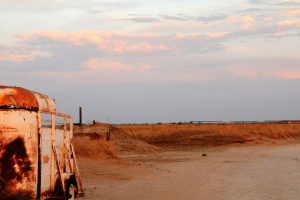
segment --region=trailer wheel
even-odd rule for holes
[[[71,184],[68,189],[68,199],[74,200],[75,198],[75,193],[76,187],[72,184]]]
[[[73,175],[71,176],[70,177],[67,184],[66,193],[66,199],[69,199],[74,200],[75,198],[76,196],[77,198],[78,192],[78,188],[75,176]]]

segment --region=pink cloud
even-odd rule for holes
[[[292,80],[299,79],[300,79],[300,71],[298,72],[297,72],[281,71],[279,72],[275,75],[278,75],[276,76],[282,79]]]
[[[24,62],[31,61],[38,57],[51,57],[52,55],[51,53],[35,49],[30,48],[29,46],[23,45],[16,45],[18,46],[8,47],[0,47],[0,62],[9,62],[20,63]]]
[[[247,15],[242,17],[238,16],[232,16],[227,19],[227,23],[232,24],[241,24],[242,29],[244,29],[248,30],[253,28],[253,25],[255,21],[255,18],[249,15]]]
[[[300,10],[290,10],[292,11],[288,11],[287,14],[289,16],[300,16]]]
[[[190,20],[192,21],[162,21],[149,25],[148,28],[149,29],[159,34],[162,32],[166,32],[177,33],[183,32],[177,30],[189,30],[189,32],[198,32],[199,30],[199,29],[203,28],[204,24],[203,22],[199,21],[194,21]]]
[[[29,41],[39,38],[49,38],[53,40],[72,43],[74,45],[78,46],[89,43],[95,44],[100,49],[107,52],[111,52],[120,54],[129,53],[151,53],[155,52],[168,51],[173,50],[163,44],[155,44],[151,43],[151,38],[153,39],[154,37],[148,34],[142,35],[137,35],[142,39],[137,42],[129,39],[138,36],[133,34],[117,33],[112,33],[93,31],[82,31],[80,32],[42,32],[34,33],[30,35],[26,35],[20,34],[18,35],[21,39]]]
[[[281,69],[269,67],[236,67],[234,68],[229,68],[229,73],[235,76],[241,77],[245,77],[253,79],[257,79],[274,78],[282,79],[287,80],[291,80],[300,79],[300,69],[298,70],[294,68],[286,69]]]
[[[258,71],[254,68],[242,68],[239,67],[235,68],[231,68],[230,67],[229,72],[235,76],[238,76],[251,78],[256,79],[258,76]]]
[[[97,72],[131,72],[135,70],[135,68],[127,64],[122,63],[114,61],[108,60],[103,60],[92,58],[93,59],[89,59],[84,65],[84,69],[87,70]]]
[[[282,27],[300,27],[300,20],[294,19],[290,19],[286,20],[283,20],[278,22],[278,25]]]
[[[228,36],[229,33],[227,32],[220,32],[218,33],[212,33],[208,34],[208,38],[211,39],[218,39],[223,38],[227,36]]]
[[[147,64],[129,64],[113,60],[109,60],[93,58],[89,58],[82,66],[81,70],[77,71],[45,71],[29,72],[24,74],[28,77],[46,77],[52,80],[67,80],[71,83],[75,82],[79,80],[83,80],[87,83],[100,83],[111,84],[129,82],[134,82],[151,79],[152,70],[157,68],[157,65]]]
[[[83,70],[91,72],[101,72],[120,73],[137,73],[150,71],[158,67],[156,65],[148,64],[137,64],[131,65],[116,61],[110,60],[101,59],[93,58],[92,58],[85,62],[85,64],[83,66]]]

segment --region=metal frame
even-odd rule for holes
[[[82,184],[81,177],[79,170],[75,152],[71,140],[73,137],[73,120],[72,116],[65,114],[61,113],[57,113],[42,111],[38,112],[39,123],[39,127],[42,128],[42,122],[46,122],[51,123],[51,133],[52,151],[54,158],[54,160],[60,181],[62,188],[63,192],[65,193],[67,189],[65,183],[66,178],[71,175],[75,175],[78,186],[78,197],[84,197],[84,192]],[[56,137],[56,125],[58,124],[63,126],[63,155],[64,159],[63,170],[61,170],[60,166],[60,162],[57,154]],[[41,119],[41,114],[51,115],[51,120],[45,120]],[[59,121],[56,121],[56,117],[63,117],[63,122]],[[70,139],[69,144],[67,144],[67,133]],[[41,149],[39,149],[39,158],[41,158]],[[51,180],[51,185],[53,186],[55,180]],[[39,159],[39,165],[41,168],[41,159]],[[41,185],[41,176],[39,176],[39,181]],[[38,133],[41,134],[41,128]],[[69,132],[67,130],[69,125]],[[68,170],[66,169],[68,164]],[[39,167],[39,173],[41,170]],[[37,187],[40,188],[40,186]]]

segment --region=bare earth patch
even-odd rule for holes
[[[191,151],[170,151],[157,153],[149,155],[128,155],[122,157],[122,161],[114,160],[103,161],[86,159],[80,159],[80,167],[82,172],[86,195],[86,199],[117,199],[124,200],[157,199],[168,200],[193,199],[197,200],[201,199],[206,200],[251,200],[249,199],[262,200],[269,199],[288,200],[299,199],[300,193],[300,145],[290,145],[234,147],[213,147]],[[208,155],[205,157],[201,156],[204,151]]]
[[[288,200],[299,199],[300,195],[300,124],[261,124],[245,125],[241,124],[205,125],[147,125],[115,126],[103,124],[97,124],[75,129],[74,145],[79,156],[79,163],[85,189],[86,199],[139,200],[150,200],[154,199],[171,200],[200,200],[266,200]],[[111,140],[106,142],[105,133],[101,132],[105,126],[110,128]]]

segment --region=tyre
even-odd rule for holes
[[[76,186],[75,186],[72,184],[71,184],[68,189],[68,196],[67,194],[68,198],[68,199],[73,200],[75,199],[75,194],[77,189]]]
[[[66,195],[65,195],[67,200],[69,199],[73,200],[77,197],[78,193],[78,188],[75,176],[73,174],[69,179],[66,186],[67,186],[66,189]]]

